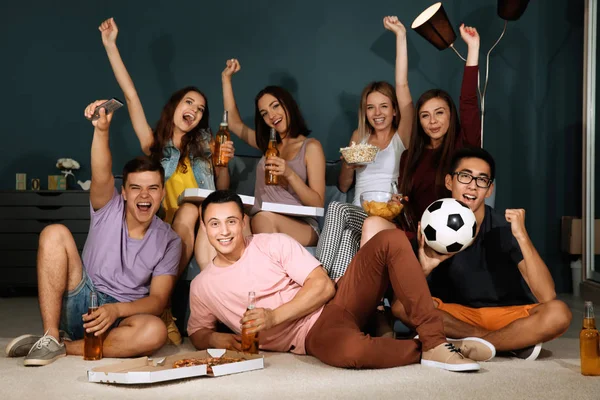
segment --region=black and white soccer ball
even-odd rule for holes
[[[476,234],[477,224],[475,216],[471,209],[463,203],[453,198],[446,198],[435,201],[429,205],[425,211],[421,219],[421,232],[425,239],[425,243],[440,254],[450,254],[459,252],[469,246],[473,241]]]

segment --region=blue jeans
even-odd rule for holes
[[[87,313],[90,303],[90,293],[93,291],[97,292],[98,306],[101,306],[105,304],[118,303],[119,301],[109,295],[100,292],[96,290],[91,280],[83,267],[82,274],[82,279],[75,289],[66,293],[63,298],[60,323],[60,329],[66,332],[72,340],[76,340],[83,339],[84,335],[83,322],[82,316]],[[110,329],[114,328],[120,323],[121,319],[117,319]]]

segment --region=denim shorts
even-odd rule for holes
[[[84,335],[83,321],[82,316],[87,313],[90,301],[90,292],[96,291],[98,300],[98,307],[105,304],[118,303],[119,301],[107,294],[102,293],[96,290],[92,282],[83,267],[82,272],[82,279],[75,289],[66,293],[63,298],[60,325],[60,329],[66,332],[72,340],[76,340],[83,339]],[[110,329],[114,328],[120,323],[121,319],[117,319]]]

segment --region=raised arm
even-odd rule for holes
[[[338,178],[338,188],[341,192],[346,193],[351,188],[355,178],[355,170],[364,168],[364,166],[350,166],[341,155],[342,164],[339,177]],[[360,140],[358,130],[355,130],[352,135],[350,141],[349,146],[351,146],[353,142],[358,144]]]
[[[232,76],[239,71],[241,67],[237,59],[231,59],[226,61],[226,66],[222,73],[222,89],[223,93],[224,109],[228,111],[229,119],[229,128],[238,137],[251,146],[258,149],[256,141],[256,132],[252,129],[243,123],[236,104],[232,86]]]
[[[477,93],[479,74],[478,65],[480,41],[479,35],[476,29],[472,27],[467,27],[462,24],[459,29],[462,38],[468,46],[468,51],[467,60],[464,71],[460,97],[459,109],[462,132],[458,139],[457,145],[461,147],[471,146],[476,147],[481,147],[481,118]]]
[[[112,113],[107,115],[105,109],[101,108],[99,112],[100,118],[92,122],[94,129],[91,152],[91,170],[92,174],[90,192],[90,201],[94,211],[103,207],[112,199],[114,192],[114,177],[112,173],[112,157],[109,146],[109,128],[112,117]],[[90,119],[99,105],[107,100],[98,100],[87,106],[84,112],[85,117]]]
[[[395,86],[396,94],[400,111],[400,117],[398,133],[403,143],[405,148],[409,147],[413,121],[414,117],[414,107],[408,84],[408,69],[407,52],[406,29],[396,16],[388,16],[383,19],[384,27],[393,32],[396,36],[396,50],[395,73]]]
[[[524,259],[519,263],[518,267],[525,281],[538,301],[543,303],[556,299],[555,285],[552,277],[546,265],[535,248],[528,235],[525,225],[525,210],[521,209],[507,209],[505,212],[505,218],[511,225],[511,230],[513,235],[517,241]]]
[[[104,21],[99,27],[101,34],[103,43],[116,79],[120,87],[123,92],[133,127],[138,138],[143,152],[148,155],[150,154],[150,149],[153,143],[153,132],[147,121],[142,105],[132,80],[123,62],[116,44],[116,40],[118,33],[118,28],[116,23],[112,17]]]
[[[319,266],[312,271],[305,280],[304,284],[292,300],[273,310],[262,308],[256,308],[246,312],[241,321],[244,327],[249,328],[249,332],[259,332],[287,322],[294,321],[307,315],[313,312],[328,302],[335,294],[335,288],[333,283],[323,267]]]

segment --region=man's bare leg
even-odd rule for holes
[[[500,351],[507,351],[523,348],[552,340],[562,335],[568,328],[572,319],[572,315],[566,304],[558,300],[553,300],[546,303],[542,303],[529,311],[530,316],[516,320],[500,330],[490,332],[482,337],[484,339],[492,343]]]
[[[447,312],[439,310],[443,316],[445,336],[452,338],[479,337],[486,340],[494,345],[498,351],[507,351],[519,349],[549,341],[561,335],[568,329],[572,316],[566,304],[558,300],[554,300],[538,305],[529,311],[530,315],[524,318],[517,319],[503,328],[495,331],[488,331],[482,328],[474,326],[457,319]],[[393,307],[393,314],[405,322],[406,315],[402,305],[395,301]],[[433,303],[437,308],[437,301]]]
[[[167,337],[167,331],[165,325],[160,318],[152,315],[135,315],[124,319],[117,328],[111,329],[103,342],[103,357],[118,358],[151,355],[165,344]],[[65,341],[66,350],[68,355],[83,355],[84,340],[79,340],[75,341]]]
[[[40,234],[37,262],[37,269],[39,301],[44,331],[58,340],[59,336],[59,328],[63,296],[65,292],[75,289],[82,279],[82,263],[73,237],[68,228],[62,225],[48,225]]]
[[[447,312],[441,310],[436,310],[442,314],[444,326],[444,332],[447,337],[451,338],[482,337],[490,332],[480,327],[471,325],[455,318]],[[404,323],[410,326],[407,321],[408,321],[404,307],[397,299],[394,299],[392,306],[392,311],[393,315]],[[434,299],[433,301],[434,307],[437,309],[438,304]]]

